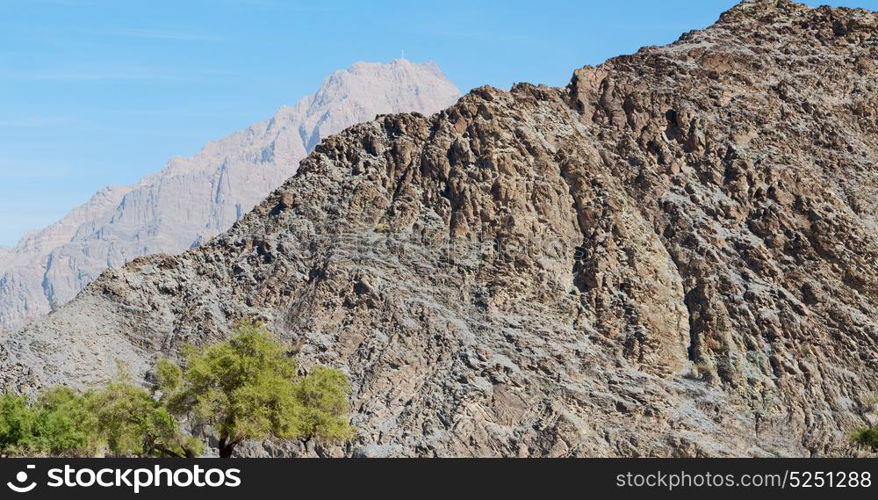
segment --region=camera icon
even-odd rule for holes
[[[25,485],[29,478],[27,471],[19,471],[15,477],[15,482],[7,482],[7,487],[17,493],[26,493],[32,491],[37,485],[36,481]],[[30,464],[26,466],[26,470],[32,470],[36,468],[36,466]]]

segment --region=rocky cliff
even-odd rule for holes
[[[305,366],[315,363],[337,366],[351,375],[357,440],[343,448],[251,449],[249,453],[389,456],[819,456],[852,454],[847,433],[865,423],[866,402],[878,388],[878,14],[863,10],[810,8],[783,0],[744,1],[705,30],[686,33],[676,42],[577,70],[566,89],[521,84],[508,91],[480,87],[432,118],[413,113],[383,117],[324,140],[286,183],[220,237],[182,255],[145,257],[103,274],[72,303],[26,329],[0,337],[0,381],[26,389],[49,383],[90,384],[112,376],[117,359],[143,371],[154,354],[224,337],[236,318],[261,317],[290,342]]]
[[[353,124],[373,119],[377,114],[414,111],[430,115],[453,103],[460,94],[434,63],[417,64],[401,59],[388,64],[358,63],[346,70],[336,72],[326,80],[316,94],[306,97],[293,107],[283,107],[270,119],[207,145],[193,158],[174,158],[161,171],[146,177],[136,186],[107,188],[52,226],[27,236],[4,256],[0,252],[0,330],[19,327],[67,302],[108,267],[119,266],[134,258],[155,253],[177,253],[200,244],[228,228],[294,173],[299,163],[323,137],[336,133]]]

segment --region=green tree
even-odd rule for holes
[[[230,457],[241,442],[250,439],[264,439],[270,436],[289,439],[300,438],[346,439],[353,435],[353,428],[347,423],[349,384],[345,374],[329,368],[317,368],[311,375],[301,378],[297,376],[297,365],[285,348],[261,323],[242,322],[235,325],[232,339],[201,348],[187,348],[182,368],[167,360],[159,361],[156,370],[164,403],[174,412],[191,416],[194,422],[208,426],[215,431],[220,457]]]
[[[24,443],[32,437],[36,419],[34,413],[25,396],[14,394],[10,391],[6,391],[0,397],[0,452],[6,454],[20,452]]]
[[[43,391],[38,397],[33,407],[34,423],[31,436],[24,440],[25,446],[29,451],[61,455],[84,456],[96,454],[101,444],[95,433],[96,420],[92,410],[91,393],[82,394],[68,387],[55,387]]]
[[[163,456],[195,458],[202,452],[202,444],[196,439],[182,435],[177,421],[171,413],[147,390],[120,379],[109,384],[103,389],[95,393],[91,400],[91,409],[95,423],[95,432],[113,454],[127,456]]]

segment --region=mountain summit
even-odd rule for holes
[[[17,247],[0,252],[0,330],[17,328],[65,303],[108,267],[118,266],[137,257],[155,253],[176,253],[201,244],[229,227],[295,172],[299,162],[322,138],[380,114],[415,111],[429,116],[455,102],[460,93],[434,63],[417,64],[400,58],[388,64],[356,63],[351,68],[333,73],[313,96],[308,96],[294,106],[280,108],[274,117],[207,145],[193,158],[173,158],[164,169],[143,179],[137,186],[107,188],[52,226],[24,237]]]
[[[384,116],[323,140],[289,180],[219,237],[181,255],[145,257],[103,274],[71,303],[22,331],[0,336],[0,383],[26,389],[53,383],[88,385],[114,375],[117,359],[141,374],[159,353],[175,355],[183,345],[224,338],[238,318],[262,319],[292,344],[303,367],[328,364],[348,372],[353,386],[352,409],[359,437],[344,448],[249,449],[248,453],[377,456],[820,456],[853,454],[848,433],[864,425],[870,400],[878,390],[878,16],[866,10],[818,8],[777,0],[742,3],[707,29],[686,33],[677,42],[576,70],[566,89],[520,84],[508,91],[480,87],[433,117],[411,114]]]

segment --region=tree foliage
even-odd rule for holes
[[[186,351],[182,368],[167,360],[160,361],[156,369],[164,401],[168,408],[214,430],[218,441],[220,456],[230,456],[236,446],[245,440],[273,437],[289,439],[299,438],[346,439],[353,435],[352,427],[347,422],[349,383],[346,376],[337,370],[321,367],[304,377],[299,377],[297,362],[288,356],[284,345],[276,340],[263,324],[244,322],[236,325],[231,339],[199,349],[191,348]]]
[[[186,348],[182,366],[167,360],[160,360],[155,369],[157,383],[149,389],[133,384],[125,374],[101,388],[86,392],[60,387],[43,390],[33,399],[7,391],[0,395],[0,455],[90,456],[94,455],[195,457],[203,453],[202,441],[182,432],[180,422],[182,418],[197,428],[215,432],[220,455],[227,458],[243,440],[262,439],[266,437],[341,440],[352,437],[354,433],[348,419],[350,389],[347,377],[337,370],[319,366],[303,377],[299,377],[297,362],[288,356],[286,348],[261,323],[239,323],[230,340],[199,348]]]
[[[872,452],[878,452],[878,426],[873,426],[871,427],[863,428],[854,433],[852,437],[854,442],[862,446],[870,448]]]
[[[8,452],[22,451],[33,434],[35,423],[34,413],[28,402],[27,398],[7,391],[0,398],[0,450]]]
[[[0,453],[16,455],[90,456],[101,454],[121,456],[194,456],[201,451],[200,444],[183,436],[175,419],[147,390],[123,380],[116,380],[100,390],[81,393],[66,387],[57,387],[44,390],[31,402],[27,397],[6,392],[0,398]]]
[[[310,437],[318,437],[331,440],[341,440],[348,439],[353,436],[354,430],[348,423],[346,416],[349,411],[349,404],[348,400],[350,391],[348,378],[338,370],[325,367],[317,367],[297,384],[296,391],[296,398],[301,403],[302,407],[298,428],[301,436]]]
[[[99,444],[93,434],[94,419],[90,410],[90,395],[79,393],[68,388],[60,387],[46,390],[32,403],[26,397],[7,392],[0,396],[0,452],[12,454],[46,454],[76,456],[96,453]]]
[[[162,456],[193,457],[199,455],[203,447],[197,440],[183,436],[180,431],[178,422],[164,406],[148,390],[123,381],[117,381],[112,383],[93,397],[93,412],[96,424],[94,428],[96,434],[114,454],[125,456]]]
[[[95,454],[100,447],[100,441],[93,431],[96,424],[95,414],[92,410],[94,403],[92,399],[93,393],[82,394],[65,387],[55,387],[47,390],[40,394],[33,408],[35,424],[28,449],[44,452],[55,455],[72,455],[77,456]]]

